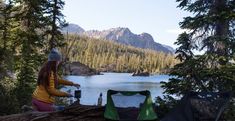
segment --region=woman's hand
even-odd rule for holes
[[[80,84],[75,84],[77,83],[73,84],[73,86],[77,87],[75,88],[80,88]]]

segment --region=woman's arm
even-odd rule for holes
[[[58,83],[61,84],[71,86],[76,86],[74,87],[80,88],[80,85],[76,83],[71,82],[71,81],[60,79],[59,78]]]
[[[61,79],[60,80],[59,78],[58,83],[64,85],[73,86],[75,84],[73,82]]]
[[[49,86],[48,88],[48,92],[50,95],[62,97],[66,97],[70,96],[70,94],[65,92],[61,91],[58,90],[53,87]]]

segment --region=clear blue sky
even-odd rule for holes
[[[136,34],[140,34],[144,32],[151,34],[156,42],[172,46],[174,49],[176,46],[172,44],[176,41],[178,34],[182,32],[179,27],[179,22],[183,20],[183,17],[190,15],[179,8],[176,8],[178,3],[174,2],[177,0],[65,0],[65,4],[63,12],[66,17],[67,22],[77,24],[86,30],[91,30],[93,29],[98,30],[102,30],[111,28],[122,27],[128,27],[132,32]]]

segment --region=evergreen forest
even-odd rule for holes
[[[78,61],[88,66],[97,70],[103,71],[120,72],[128,72],[132,73],[138,70],[145,71],[152,73],[165,73],[169,71],[169,69],[173,67],[177,62],[173,54],[167,54],[162,52],[158,52],[153,50],[136,48],[134,47],[116,43],[117,42],[107,40],[97,39],[75,35],[67,35],[65,40],[67,45],[62,48],[63,55],[66,55],[65,58],[69,58],[70,62]]]

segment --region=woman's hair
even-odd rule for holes
[[[37,81],[37,85],[42,85],[46,87],[49,86],[49,81],[51,80],[49,80],[51,73],[52,72],[53,72],[55,81],[55,86],[57,86],[57,68],[56,61],[48,61],[45,63],[44,64],[40,70],[39,73]]]

